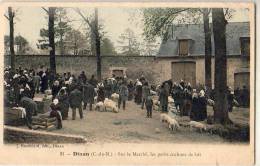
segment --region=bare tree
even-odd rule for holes
[[[222,8],[214,8],[212,9],[213,31],[214,35],[215,51],[215,85],[215,96],[214,117],[215,122],[218,123],[226,124],[226,123],[230,122],[228,115],[227,100],[227,66],[226,45],[226,27],[227,21],[225,18],[224,13]]]
[[[54,20],[55,12],[56,8],[54,7],[50,7],[48,12],[49,18],[48,26],[49,38],[50,57],[50,71],[54,74],[56,74],[56,68],[55,51],[55,39],[54,41],[55,37],[54,24]]]
[[[9,33],[10,39],[9,38],[10,42],[10,53],[11,59],[10,57],[11,61],[11,69],[14,70],[15,70],[15,58],[14,43],[14,20],[13,22],[15,14],[13,10],[12,11],[12,7],[8,7],[8,16],[5,15],[5,17],[9,20],[9,24],[10,34]]]
[[[83,19],[89,26],[91,30],[92,34],[94,34],[95,40],[95,50],[97,66],[97,77],[100,82],[102,77],[101,72],[101,63],[100,46],[101,42],[100,41],[101,39],[99,31],[98,18],[98,10],[96,7],[95,9],[94,24],[92,24],[90,20],[82,14],[82,12],[78,9],[76,9],[76,11]]]
[[[205,39],[205,85],[210,91],[212,88],[212,83],[211,70],[211,66],[212,62],[211,61],[212,53],[211,36],[211,32],[209,24],[209,19],[210,9],[205,8],[205,9],[202,10],[203,18],[204,31]]]
[[[98,29],[98,10],[99,9],[95,8],[95,36],[96,34],[95,39],[96,52],[97,62],[97,77],[100,82],[101,80],[101,63],[100,48],[100,37]]]

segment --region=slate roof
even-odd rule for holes
[[[204,45],[205,45],[203,24],[182,24],[180,25],[176,25],[170,26],[169,31],[169,36],[167,41],[162,43],[161,45],[157,56],[160,57],[165,57],[178,56],[178,40],[181,39],[190,39],[189,42],[189,55],[194,56],[203,56],[204,54]],[[250,30],[249,26],[249,22],[229,22],[226,27],[227,53],[227,55],[240,55],[240,37],[249,37],[249,30]],[[214,55],[214,47],[213,32],[212,35],[212,55]],[[212,26],[210,23],[211,30],[212,32]]]

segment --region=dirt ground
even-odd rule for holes
[[[140,106],[131,101],[127,103],[127,107],[125,111],[121,109],[119,113],[106,112],[90,111],[88,109],[83,111],[84,113],[84,118],[80,119],[77,111],[77,115],[76,120],[71,120],[71,110],[69,113],[69,119],[64,121],[63,122],[63,128],[60,130],[54,130],[53,132],[61,133],[66,134],[71,134],[82,135],[86,137],[89,143],[110,143],[114,142],[127,143],[190,143],[212,143],[216,144],[221,143],[228,143],[228,141],[224,139],[217,135],[212,135],[208,133],[200,133],[195,131],[191,132],[189,128],[183,127],[178,131],[173,132],[168,129],[166,124],[160,123],[160,113],[153,111],[153,118],[146,118],[146,111],[141,109],[140,110]],[[239,111],[248,112],[248,111],[235,108],[234,112]]]

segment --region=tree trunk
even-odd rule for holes
[[[11,59],[10,57],[11,61],[11,68],[14,72],[15,68],[15,58],[14,43],[14,25],[13,20],[14,16],[14,12],[13,12],[11,7],[8,7],[9,20],[10,32],[10,53]]]
[[[63,37],[63,33],[64,35],[62,28],[60,31],[60,35],[59,33],[60,37],[60,54],[63,55],[64,55],[64,48]],[[60,22],[62,22],[61,17],[59,19]]]
[[[214,8],[212,9],[213,31],[214,35],[215,51],[215,85],[215,98],[214,115],[214,119],[216,123],[220,123],[225,124],[229,122],[227,104],[227,67],[226,46],[226,27],[227,21],[226,21],[224,16],[223,9],[221,8]]]
[[[49,9],[49,22],[48,26],[49,30],[48,28],[49,35],[48,33],[49,37],[49,45],[51,49],[50,52],[50,71],[54,74],[56,74],[56,69],[55,52],[55,43],[54,34],[55,36],[54,27],[54,21],[55,9],[57,8],[51,7]]]
[[[60,35],[60,51],[61,55],[64,55],[64,50],[63,37],[64,36]]]
[[[94,51],[96,51],[97,65],[97,75],[98,81],[101,81],[101,62],[100,47],[100,37],[98,29],[98,10],[99,9],[95,8],[95,46],[96,50]]]
[[[205,85],[207,88],[207,89],[211,91],[212,87],[211,67],[211,57],[212,53],[211,38],[211,32],[209,24],[209,13],[210,13],[209,9],[203,9],[203,21],[204,25],[205,43]]]

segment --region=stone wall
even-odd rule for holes
[[[172,71],[172,62],[176,61],[189,60],[196,61],[196,84],[204,84],[205,81],[204,76],[204,60],[203,56],[195,56],[182,58],[180,57],[166,57],[144,56],[103,56],[102,59],[102,78],[111,77],[111,69],[117,67],[126,68],[126,74],[128,78],[135,79],[143,75],[152,83],[157,84],[165,80],[171,79]],[[96,57],[92,56],[56,56],[56,64],[58,73],[63,73],[69,71],[73,73],[78,74],[84,70],[89,78],[91,74],[96,74]],[[15,65],[30,68],[39,69],[40,66],[49,67],[49,57],[46,55],[23,55],[21,56],[17,56],[17,61]],[[245,66],[244,60],[243,60],[238,56],[229,56],[227,63],[228,63],[228,70],[227,74],[228,80],[228,85],[232,87],[234,86],[234,74],[235,70]],[[212,80],[214,84],[214,58],[212,58]],[[10,57],[5,55],[5,65],[9,64]]]
[[[8,144],[17,143],[31,143],[29,144],[36,143],[43,143],[47,144],[52,143],[86,143],[87,141],[88,140],[84,137],[79,135],[69,135],[56,133],[43,131],[32,130],[21,128],[9,126],[4,126],[4,136],[3,134],[4,139],[4,143]]]

